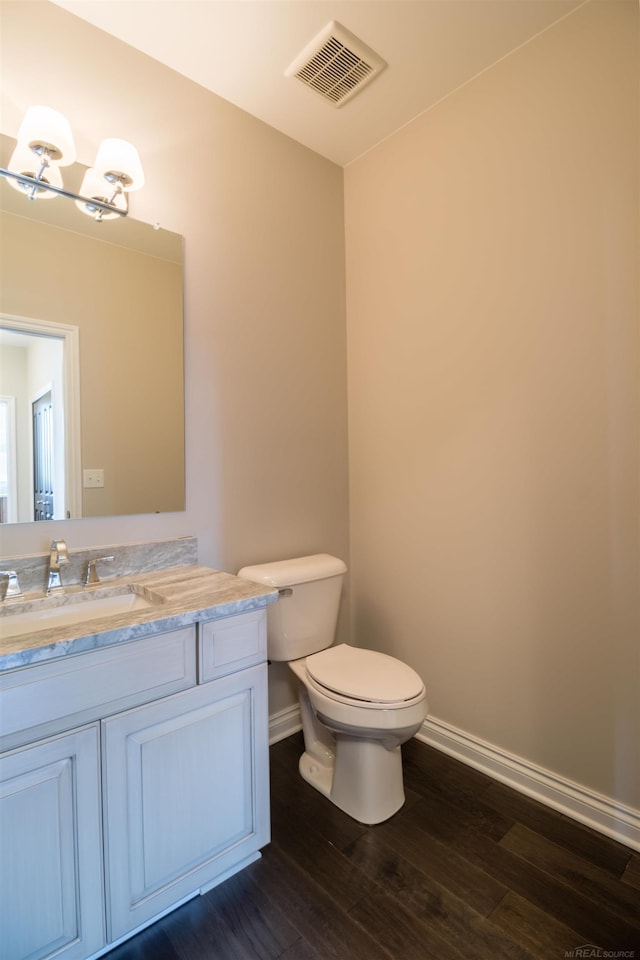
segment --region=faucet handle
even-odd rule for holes
[[[16,571],[10,570],[0,570],[0,577],[6,580],[6,585],[2,599],[6,600],[23,596]]]
[[[112,555],[110,556],[106,556],[94,558],[88,561],[83,582],[85,586],[98,583],[100,582],[96,567],[97,562],[112,562],[116,558]]]

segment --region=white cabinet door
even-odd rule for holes
[[[105,944],[104,926],[99,741],[99,727],[95,725],[0,756],[0,956],[5,960],[40,960],[53,956],[67,960],[89,956]]]
[[[257,852],[269,838],[267,680],[265,663],[103,721],[103,763],[108,940],[115,940],[211,882]]]

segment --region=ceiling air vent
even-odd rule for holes
[[[386,64],[383,59],[339,23],[332,21],[315,37],[285,71],[286,77],[295,77],[318,94],[326,101],[337,107],[344,104],[385,68]]]

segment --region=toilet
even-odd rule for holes
[[[377,824],[391,817],[404,803],[401,745],[419,731],[428,711],[424,685],[417,672],[396,658],[374,651],[334,643],[342,585],[347,568],[343,561],[325,553],[300,558],[244,567],[237,576],[279,589],[280,600],[268,607],[267,648],[270,661],[287,662],[297,678],[305,749],[298,766],[302,777],[346,813],[363,824]]]

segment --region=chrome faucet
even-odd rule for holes
[[[54,540],[51,542],[50,553],[49,570],[47,588],[47,595],[55,591],[63,591],[63,586],[60,573],[60,566],[69,562],[68,550],[65,540]]]

